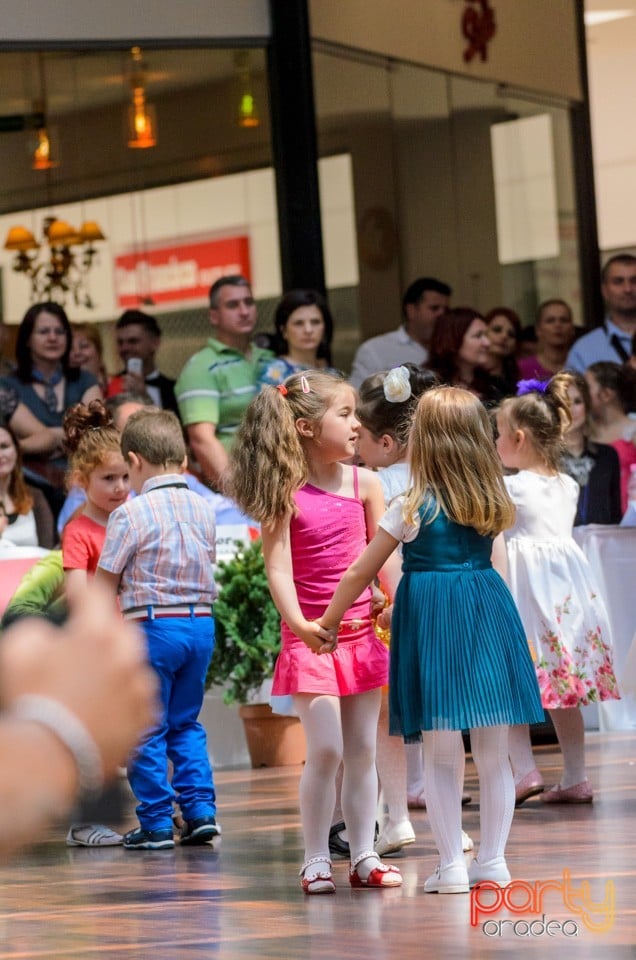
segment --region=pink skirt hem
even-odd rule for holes
[[[333,653],[318,655],[312,652],[306,644],[291,634],[283,637],[283,645],[275,667],[272,694],[277,696],[301,693],[309,693],[341,697],[361,693],[384,686],[388,681],[388,650],[375,635],[370,625],[365,629],[339,635],[337,648]]]

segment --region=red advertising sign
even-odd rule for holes
[[[117,306],[123,309],[137,307],[144,298],[150,297],[155,304],[198,303],[206,300],[210,286],[222,276],[237,274],[250,278],[249,238],[245,236],[234,236],[221,239],[183,243],[115,256],[114,273]]]

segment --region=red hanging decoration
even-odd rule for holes
[[[475,55],[479,55],[482,61],[487,61],[487,45],[496,33],[496,26],[494,10],[489,4],[488,0],[466,0],[468,5],[462,15],[462,34],[468,41],[468,45],[464,52],[463,57],[466,62],[470,62]]]

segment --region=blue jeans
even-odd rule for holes
[[[145,737],[128,766],[128,778],[138,803],[136,810],[141,827],[147,830],[172,829],[173,799],[178,800],[185,821],[216,814],[215,792],[212,769],[208,758],[206,734],[198,719],[204,695],[206,674],[214,646],[214,618],[189,616],[160,618],[140,622],[147,639],[149,660],[160,681],[161,717],[157,724]],[[172,784],[168,776],[168,759],[173,763]]]

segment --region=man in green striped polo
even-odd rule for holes
[[[257,320],[256,307],[249,282],[241,275],[221,277],[210,289],[210,321],[213,333],[204,347],[187,361],[175,385],[180,417],[185,428],[189,445],[205,479],[216,489],[222,489],[222,478],[228,463],[228,451],[244,411],[257,392],[257,383],[262,366],[272,357],[271,353],[254,345],[251,339]]]

